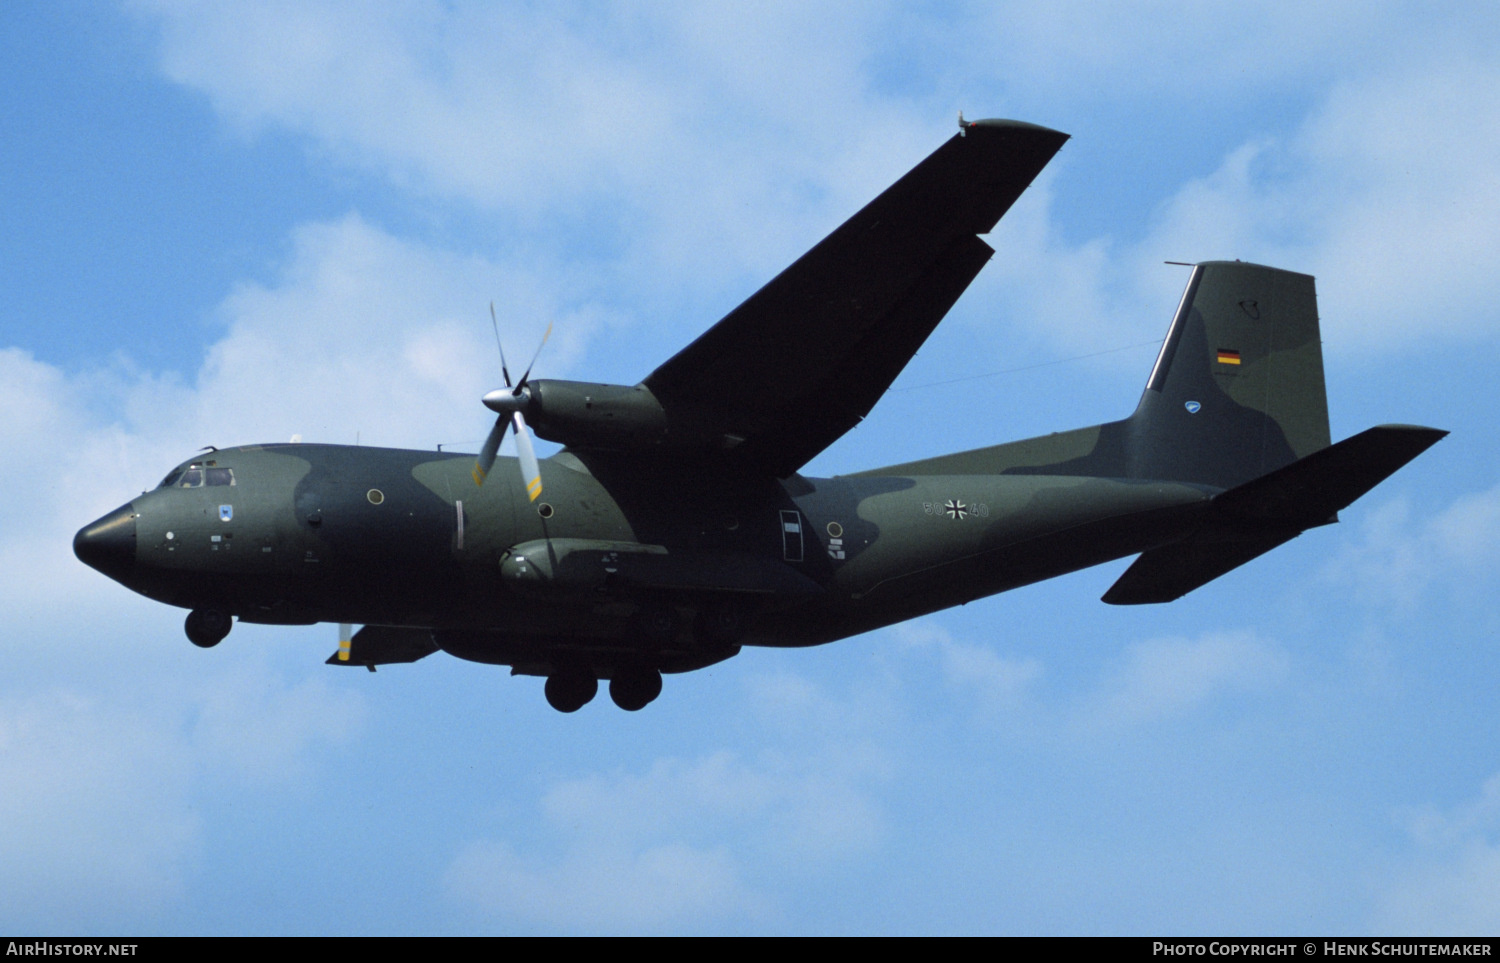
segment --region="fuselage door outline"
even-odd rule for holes
[[[798,510],[780,510],[783,547],[783,556],[785,561],[800,563],[804,558],[803,531],[801,515]]]

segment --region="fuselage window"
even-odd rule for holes
[[[207,486],[227,486],[234,485],[233,469],[221,467],[205,468],[206,482]]]

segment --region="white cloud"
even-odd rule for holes
[[[492,418],[478,403],[484,392],[499,384],[499,362],[485,307],[493,299],[511,355],[528,358],[549,319],[555,321],[555,338],[548,343],[541,367],[550,374],[565,371],[596,325],[594,318],[560,304],[525,271],[477,258],[447,254],[398,240],[353,215],[339,221],[306,225],[296,233],[294,254],[274,286],[242,285],[219,307],[228,334],[212,347],[197,379],[194,418],[173,428],[230,444],[250,440],[283,440],[297,432],[307,441],[354,442],[356,430],[364,443],[428,448],[437,442],[481,442]],[[156,411],[157,423],[172,425],[171,412]]]
[[[453,895],[484,913],[562,929],[638,933],[676,926],[717,922],[727,919],[765,917],[768,905],[765,898],[745,887],[734,861],[724,849],[701,850],[679,843],[666,843],[634,851],[614,845],[570,851],[560,859],[518,855],[506,842],[482,841],[467,846],[448,869],[445,882]]]
[[[241,669],[214,675],[193,687],[194,717],[190,732],[193,753],[201,760],[211,760],[213,770],[249,784],[281,788],[302,784],[314,776],[316,752],[350,743],[363,728],[367,713],[364,697],[355,689],[336,688],[320,678],[310,678],[289,685],[261,670]]]
[[[995,653],[990,647],[957,642],[947,630],[928,621],[895,625],[891,631],[902,643],[919,648],[935,648],[939,654],[940,666],[946,684],[972,695],[981,713],[1011,712],[1031,706],[1037,685],[1044,672],[1043,664],[1034,658],[1020,659],[1008,658]]]
[[[1232,97],[1241,106],[1293,83],[1314,92],[1312,111],[1291,131],[1274,138],[1263,127],[1224,157],[1221,167],[1162,200],[1158,222],[1143,239],[1063,242],[1044,199],[1028,200],[1007,222],[993,274],[1030,327],[1070,349],[1161,333],[1181,280],[1160,261],[1234,256],[1318,274],[1324,299],[1325,332],[1341,349],[1386,349],[1433,335],[1463,339],[1494,336],[1500,283],[1488,266],[1500,244],[1500,175],[1490,161],[1500,146],[1500,81],[1485,41],[1497,28],[1478,6],[1438,19],[1390,5],[1326,4],[1314,14],[1275,3],[1247,3],[1211,13],[1186,2],[1063,13],[1017,4],[950,12],[967,44],[945,34],[945,18],[913,18],[895,8],[761,6],[750,15],[691,4],[557,10],[519,6],[405,4],[355,16],[340,4],[263,4],[250,11],[164,2],[141,5],[160,26],[167,75],[206,94],[231,123],[299,132],[346,164],[366,167],[410,190],[484,205],[515,218],[545,247],[576,234],[564,224],[590,223],[614,284],[645,300],[754,288],[923,155],[947,120],[946,85],[896,97],[881,88],[911,43],[945,50],[938,74],[991,77],[1033,100]]]
[[[5,614],[8,694],[0,694],[0,910],[13,928],[77,930],[111,920],[159,918],[187,899],[199,853],[216,828],[205,824],[193,795],[204,778],[257,788],[285,789],[292,778],[310,782],[315,749],[353,738],[363,716],[360,699],[319,682],[289,686],[262,673],[208,674],[185,681],[165,671],[158,648],[163,634],[183,647],[179,613],[130,595],[72,558],[73,531],[153,482],[199,441],[191,426],[215,423],[225,432],[255,427],[257,394],[236,394],[228,379],[206,376],[202,393],[143,374],[122,361],[111,369],[68,373],[15,349],[0,351],[0,390],[8,415],[0,424],[0,482],[8,493],[0,525],[0,562],[8,573],[0,586],[0,610]],[[254,318],[234,322],[226,344],[256,333]],[[261,380],[275,385],[284,358],[267,357]],[[297,352],[291,337],[278,341],[286,356]]]
[[[904,168],[885,157],[920,159],[926,139],[912,137],[900,103],[870,96],[865,57],[882,18],[878,10],[813,4],[764,4],[752,11],[690,4],[558,7],[410,3],[352,10],[340,4],[264,4],[246,11],[164,2],[138,4],[161,28],[163,69],[172,80],[207,94],[220,116],[244,131],[287,130],[306,137],[337,164],[365,169],[409,194],[482,206],[550,247],[581,226],[622,265],[616,282],[640,288],[639,276],[673,279],[658,295],[738,276],[748,263],[758,284],[802,251],[807,228],[850,213]]]
[[[1237,694],[1262,692],[1279,684],[1289,673],[1289,660],[1281,646],[1257,636],[1252,630],[1208,632],[1196,639],[1174,638],[1154,639],[1128,645],[1111,666],[1105,666],[1100,683],[1071,697],[1052,698],[1041,684],[1047,669],[1039,659],[1004,657],[985,645],[959,642],[947,630],[929,621],[895,625],[890,631],[910,652],[935,653],[944,684],[968,697],[981,716],[1002,721],[1006,731],[1031,740],[1050,741],[1059,736],[1092,738],[1101,732],[1199,713]]]
[[[1295,84],[1304,85],[1342,74],[1369,72],[1399,55],[1403,48],[1465,41],[1478,50],[1495,31],[1482,4],[1455,5],[1444,18],[1394,2],[1329,2],[1307,7],[1271,0],[1256,0],[1207,6],[1186,0],[1102,6],[1082,0],[1067,0],[1042,7],[1026,3],[973,4],[963,37],[991,54],[990,69],[1010,88],[1035,96],[1041,91],[1068,101],[1211,101]],[[945,48],[966,72],[983,68],[964,58],[964,43]],[[998,45],[1005,56],[993,55]]]
[[[1485,781],[1478,799],[1458,806],[1446,813],[1431,806],[1411,817],[1408,828],[1416,851],[1409,863],[1391,876],[1379,898],[1373,927],[1375,931],[1399,935],[1461,935],[1494,933],[1500,926],[1500,774]]]
[[[201,824],[188,799],[192,764],[179,753],[180,744],[161,719],[100,704],[98,699],[66,691],[54,691],[30,697],[0,701],[0,890],[0,917],[10,929],[75,929],[84,921],[156,914],[181,898],[201,841]]]
[[[1478,601],[1488,609],[1500,563],[1500,484],[1490,490],[1460,496],[1437,514],[1425,519],[1414,518],[1410,501],[1400,497],[1377,507],[1364,516],[1356,539],[1324,568],[1324,579],[1353,590],[1361,605],[1381,611],[1410,611],[1433,591],[1441,591],[1451,599]]]
[[[1500,172],[1491,160],[1500,149],[1500,69],[1490,60],[1450,59],[1437,52],[1430,59],[1335,83],[1295,130],[1280,139],[1259,135],[1229,151],[1215,171],[1182,184],[1162,205],[1144,237],[1126,244],[1112,237],[1071,244],[1061,238],[1052,209],[1054,194],[1083,189],[1066,178],[1044,178],[1006,222],[999,256],[987,273],[1027,325],[1071,350],[1162,333],[1185,277],[1161,267],[1163,260],[1243,259],[1317,275],[1324,337],[1331,352],[1378,352],[1434,339],[1461,342],[1500,337],[1500,279],[1490,267],[1500,247]]]
[[[273,284],[241,284],[217,309],[225,330],[190,385],[138,370],[125,358],[102,370],[66,372],[15,348],[0,350],[0,394],[10,415],[0,427],[0,477],[8,496],[0,515],[0,560],[11,574],[0,593],[12,616],[46,610],[65,619],[101,598],[86,588],[100,578],[71,557],[71,538],[79,527],[155,484],[169,468],[204,444],[223,446],[290,439],[428,448],[438,443],[476,451],[494,419],[478,400],[500,382],[498,358],[485,312],[494,299],[512,355],[528,359],[548,319],[557,323],[538,368],[552,375],[565,374],[589,337],[607,321],[594,309],[564,304],[528,270],[439,252],[393,238],[355,215],[299,228],[288,261]]]
[[[1167,207],[1163,222],[1149,243],[1158,250],[1183,249],[1194,239],[1207,240],[1211,253],[1282,264],[1318,275],[1325,337],[1341,350],[1383,348],[1430,338],[1494,338],[1500,331],[1494,307],[1500,292],[1491,264],[1500,246],[1500,174],[1491,160],[1500,149],[1500,69],[1491,61],[1439,58],[1376,77],[1338,84],[1287,145],[1247,144],[1208,180],[1187,186]]]
[[[631,11],[602,8],[559,17],[549,8],[439,5],[419,2],[386,5],[377,12],[338,4],[267,3],[240,12],[196,4],[151,4],[163,27],[163,66],[171,79],[206,91],[222,115],[250,130],[272,124],[309,135],[344,161],[375,167],[404,185],[486,202],[534,203],[533,184],[595,184],[621,167],[648,167],[661,161],[671,139],[675,97],[632,57]],[[586,149],[600,141],[612,145],[607,153]]]
[[[889,754],[869,732],[853,733],[867,717],[860,699],[834,699],[797,676],[775,675],[752,680],[750,714],[767,722],[758,729],[773,740],[788,740],[786,748],[765,747],[752,753],[718,750],[692,760],[661,758],[641,772],[596,773],[555,781],[538,801],[544,832],[532,834],[525,846],[508,840],[481,839],[464,846],[445,878],[452,897],[486,916],[555,927],[643,931],[729,920],[766,920],[782,911],[778,894],[788,880],[814,876],[880,846],[888,831],[873,789],[892,775]],[[775,731],[771,719],[797,730]]]
[[[1105,728],[1185,715],[1231,693],[1265,689],[1277,683],[1288,672],[1288,658],[1278,646],[1243,632],[1206,634],[1198,639],[1158,639],[1132,645],[1127,650],[1123,660],[1083,711],[1082,718],[1088,726]]]
[[[205,818],[197,796],[204,786],[230,785],[235,793],[305,791],[317,784],[316,752],[349,741],[361,730],[366,711],[360,695],[315,681],[289,685],[263,672],[236,670],[177,680],[146,663],[123,668],[114,686],[52,688],[35,695],[0,697],[0,912],[11,928],[78,930],[113,920],[159,918],[187,900],[200,855],[220,829]],[[150,688],[150,707],[138,703],[139,693]]]

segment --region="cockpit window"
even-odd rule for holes
[[[176,469],[161,482],[159,488],[187,488],[232,486],[236,484],[232,468],[219,467],[213,462],[202,463],[195,462],[183,468]]]

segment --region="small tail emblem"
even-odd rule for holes
[[[1191,414],[1195,414],[1199,412],[1201,408],[1199,401],[1191,400],[1184,404],[1186,409]]]

